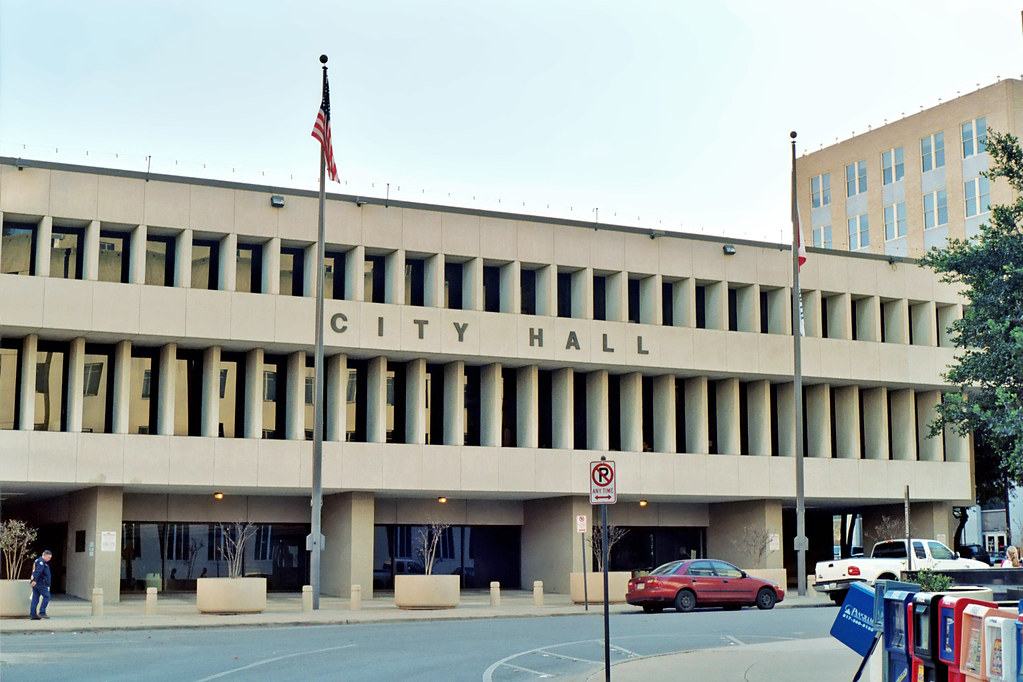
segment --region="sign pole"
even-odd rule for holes
[[[611,678],[610,665],[609,591],[608,569],[609,553],[609,535],[607,506],[617,502],[615,462],[607,460],[606,456],[602,456],[600,461],[594,461],[590,463],[590,504],[602,506],[601,539],[601,545],[600,554],[603,577],[605,681],[610,682]]]
[[[587,557],[585,537],[587,529],[585,523],[586,516],[581,517],[583,522],[578,529],[580,534],[582,554],[582,574],[584,597],[584,610],[588,612],[588,604]]]
[[[602,544],[601,549],[602,555],[603,577],[604,607],[604,646],[605,668],[605,678],[606,682],[610,682],[611,678],[610,661],[609,605],[608,584],[608,537],[607,504],[602,504]]]

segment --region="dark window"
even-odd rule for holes
[[[35,269],[37,232],[35,224],[10,222],[4,221],[0,235],[0,274],[21,274],[32,275],[36,274]]]
[[[828,325],[829,317],[828,313],[829,303],[829,299],[822,296],[820,299],[820,317],[822,333],[822,338],[830,338],[829,331],[829,323]]]
[[[587,407],[586,374],[577,372],[573,376],[573,396],[574,400],[573,411],[573,421],[574,449],[579,450],[587,449]]]
[[[765,334],[769,333],[769,298],[767,292],[761,291],[760,294],[760,332]]]
[[[619,375],[608,375],[608,395],[607,399],[608,411],[608,449],[614,451],[622,451],[621,438],[621,383]]]
[[[500,282],[500,268],[496,266],[483,266],[483,284],[484,310],[488,312],[500,312],[501,289]]]
[[[554,411],[553,398],[553,371],[540,369],[538,373],[538,394],[539,398],[538,415],[538,448],[553,448],[553,420],[552,416]]]
[[[728,291],[728,331],[738,331],[738,290],[729,288]]]
[[[166,286],[174,286],[175,237],[153,235],[148,235],[146,249],[146,268],[145,283],[149,285]]]
[[[420,259],[409,259],[407,258],[405,262],[405,301],[407,305],[418,306],[425,306],[425,262]]]
[[[521,298],[521,314],[536,315],[536,270],[521,269],[520,274]]]
[[[641,298],[640,294],[641,284],[640,280],[636,279],[628,279],[628,321],[635,323],[639,323],[641,319]]]
[[[21,351],[23,340],[11,338],[0,338],[0,429],[4,430],[17,429],[20,418],[20,404],[19,397],[21,390]]]
[[[50,257],[50,276],[67,279],[82,279],[83,275],[84,235],[84,230],[76,228],[58,227],[54,226],[52,230]]]
[[[381,303],[385,302],[385,256],[378,256],[366,255],[364,262],[364,301],[368,302]]]
[[[304,263],[305,253],[303,248],[281,248],[280,273],[280,295],[304,296]]]
[[[445,297],[445,307],[452,309],[463,309],[463,265],[460,263],[446,263],[444,271]]]
[[[68,385],[67,359],[68,347],[67,342],[55,342],[39,341],[37,345],[37,358],[35,382],[35,420],[34,429],[38,431],[64,431],[67,427],[66,400]]]
[[[219,288],[219,263],[220,243],[216,240],[201,240],[195,239],[192,244],[191,283],[192,288],[200,289],[215,290]]]
[[[674,325],[674,284],[670,282],[662,282],[662,324],[666,326],[670,326]]]
[[[129,255],[130,235],[123,232],[104,230],[100,231],[98,279],[102,281],[126,283],[129,281],[129,266],[130,262]]]
[[[324,299],[345,300],[346,264],[347,257],[346,253],[327,251],[324,258],[325,265],[324,282]]]
[[[470,446],[479,446],[481,441],[481,391],[480,368],[475,366],[465,366],[464,400],[465,420],[464,444]]]
[[[572,273],[557,273],[557,317],[570,318],[572,315]]]
[[[113,347],[86,343],[85,350],[83,380],[83,403],[82,428],[84,432],[95,432],[110,433],[113,429],[112,421],[113,415],[113,392],[111,388],[111,379],[114,351]]]
[[[607,306],[606,281],[606,277],[601,275],[593,275],[593,319],[598,320],[607,320],[606,308]]]
[[[706,329],[706,290],[704,286],[697,285],[695,288],[695,307],[696,327],[702,329]]]
[[[263,247],[257,244],[238,244],[237,251],[236,291],[243,292],[262,293],[262,269]]]
[[[158,349],[133,346],[131,350],[130,390],[129,413],[130,433],[157,433],[158,400],[151,399],[159,394]]]

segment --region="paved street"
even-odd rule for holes
[[[201,628],[186,630],[142,630],[4,634],[0,646],[4,682],[50,678],[84,680],[278,680],[288,678],[307,680],[455,680],[495,682],[549,678],[576,678],[603,665],[602,620],[598,609],[587,615],[476,620],[243,628]],[[826,608],[759,610],[753,609],[646,615],[637,611],[612,615],[613,660],[673,652],[826,637],[836,611]]]

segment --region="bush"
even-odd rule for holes
[[[929,569],[923,569],[907,580],[919,584],[922,592],[939,592],[946,591],[955,584],[951,577],[935,573]]]

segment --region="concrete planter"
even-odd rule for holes
[[[783,568],[777,568],[775,569],[745,569],[747,574],[752,577],[758,578],[776,583],[778,585],[784,589],[787,589],[787,571]]]
[[[458,606],[460,598],[460,575],[395,575],[394,596],[396,606],[405,609],[439,609],[454,608]]]
[[[604,599],[603,584],[603,573],[597,572],[590,572],[585,574],[585,587],[586,593],[584,597],[583,572],[572,572],[570,576],[570,593],[573,603],[584,603],[587,599],[589,603],[602,603]],[[609,601],[613,603],[625,603],[628,583],[631,577],[631,572],[608,571],[608,581]]]
[[[220,613],[224,614],[245,613],[259,613],[266,609],[266,578],[245,577],[247,578],[202,578],[197,580],[196,592],[198,612],[203,613]]]
[[[0,580],[0,617],[27,617],[29,613],[32,590],[29,580],[6,580]]]

